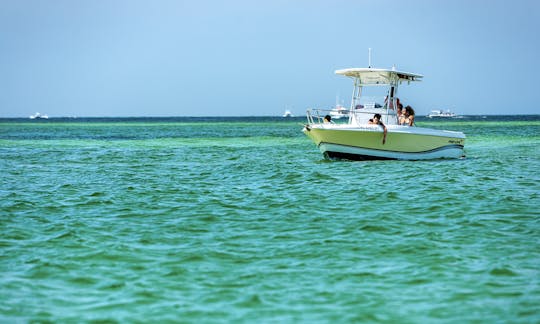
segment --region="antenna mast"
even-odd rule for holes
[[[371,48],[369,48],[368,51],[368,67],[371,68]]]

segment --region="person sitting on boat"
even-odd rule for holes
[[[409,105],[405,107],[405,111],[402,117],[399,122],[400,125],[413,126],[414,126],[414,121],[415,113],[413,108]]]
[[[332,120],[330,115],[326,115],[323,119],[323,122],[326,123],[334,123]]]
[[[382,144],[384,145],[386,141],[387,131],[387,127],[383,124],[381,120],[382,116],[378,113],[374,115],[372,119],[369,120],[368,124],[370,124],[379,125],[383,127],[383,139]]]

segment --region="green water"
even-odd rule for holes
[[[192,120],[107,120],[30,122],[18,120],[0,121],[0,273],[0,322],[222,322],[323,323],[346,322],[454,323],[467,322],[540,322],[540,117],[516,118],[501,117],[471,118],[446,122],[419,120],[420,126],[462,131],[467,134],[466,159],[416,162],[412,161],[326,162],[316,147],[300,132],[302,120],[255,118]]]

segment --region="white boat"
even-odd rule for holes
[[[324,122],[325,112],[315,109],[307,110],[308,123],[304,126],[303,131],[317,146],[325,158],[341,158],[355,160],[389,159],[410,160],[417,160],[447,158],[459,158],[464,156],[463,150],[466,136],[461,132],[441,130],[411,126],[399,125],[396,111],[398,86],[404,83],[408,84],[422,80],[423,75],[389,69],[353,68],[334,71],[338,74],[351,78],[354,84],[348,122],[339,124],[329,123]],[[373,117],[375,113],[382,116],[381,121],[386,126],[387,132],[384,144],[384,129],[381,125],[369,124],[369,119]],[[381,85],[383,92],[380,101],[366,95],[369,89],[381,90]],[[390,104],[376,104],[376,102],[384,102],[385,96]]]
[[[445,111],[441,110],[431,110],[431,112],[426,116],[429,118],[456,118],[459,116],[449,110]]]
[[[47,115],[43,115],[38,112],[37,112],[33,115],[29,116],[30,119],[48,119],[48,116]]]
[[[336,119],[347,118],[349,117],[349,109],[344,107],[343,106],[338,104],[336,107],[331,110],[330,109],[329,115],[330,115],[332,119]]]
[[[289,110],[285,110],[284,115],[283,113],[283,117],[294,117],[291,111]]]

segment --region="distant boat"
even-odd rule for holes
[[[49,117],[47,115],[43,115],[38,112],[37,112],[33,115],[29,116],[30,119],[48,119]]]
[[[453,112],[452,112],[449,110],[445,111],[441,110],[433,110],[426,116],[429,118],[455,118],[459,117],[458,115]]]
[[[283,113],[283,117],[287,118],[288,117],[294,117],[294,116],[290,110],[285,110],[284,115]]]
[[[349,118],[349,109],[346,108],[338,104],[336,104],[336,107],[331,110],[330,113],[329,113],[332,118],[333,119]]]

